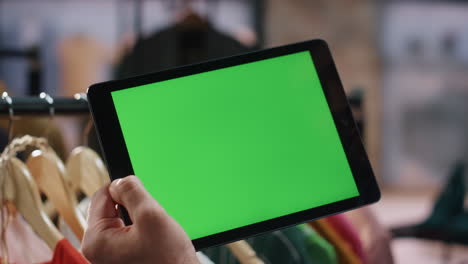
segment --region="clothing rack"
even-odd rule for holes
[[[54,97],[50,102],[40,97],[11,97],[11,105],[5,100],[0,98],[0,115],[8,115],[10,112],[10,107],[13,111],[13,115],[50,115],[52,107],[55,115],[70,115],[89,114],[89,109],[86,97],[78,94],[73,98],[67,97]],[[348,96],[348,100],[351,106],[361,108],[363,98],[362,92],[357,93],[353,93]]]
[[[13,116],[22,115],[44,115],[46,116],[51,114],[52,110],[54,115],[72,115],[89,114],[89,109],[86,97],[77,95],[73,98],[56,97],[49,101],[39,97],[11,97],[11,104],[7,102],[7,100],[0,98],[0,115],[10,115],[10,109],[12,109]]]

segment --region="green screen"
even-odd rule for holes
[[[359,194],[343,149],[309,51],[292,54],[131,88],[112,92],[113,100],[134,171],[154,198],[178,221],[192,239],[198,238],[353,197]]]

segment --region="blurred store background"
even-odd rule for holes
[[[135,75],[219,57],[321,37],[329,43],[345,89],[349,96],[363,102],[354,114],[363,122],[362,132],[368,153],[383,192],[382,202],[369,207],[389,233],[393,228],[421,223],[433,213],[435,202],[444,190],[450,193],[450,180],[460,173],[462,190],[468,179],[463,167],[468,161],[468,1],[441,1],[313,0],[208,0],[204,1],[158,0],[0,0],[0,86],[4,86],[13,96],[30,96],[45,92],[53,96],[71,97],[76,93],[85,92],[89,85],[96,82]],[[390,242],[395,263],[468,263],[468,213],[463,206],[454,213],[445,215],[430,231],[444,232],[454,218],[466,219],[465,225],[452,232],[461,234],[461,239],[431,237],[416,231],[399,231]],[[57,129],[62,132],[64,153],[81,143],[83,126],[87,123],[83,118],[57,117]],[[461,202],[448,197],[448,204]],[[439,207],[449,206],[439,199]]]

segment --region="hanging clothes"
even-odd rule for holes
[[[250,49],[244,46],[239,42],[231,37],[219,32],[208,23],[206,27],[194,29],[187,29],[179,25],[175,25],[156,33],[149,37],[137,42],[133,50],[122,59],[121,63],[117,66],[116,73],[116,78],[124,78],[162,70],[188,64],[196,63],[212,59],[229,56],[250,51]]]
[[[30,262],[10,261],[7,263],[12,264],[37,264],[35,263],[44,264],[90,264],[79,251],[78,251],[69,243],[67,239],[62,239],[56,246],[53,253],[52,260],[43,262]],[[22,246],[18,248],[24,251],[25,250]],[[2,258],[0,256],[0,262],[2,262]],[[10,257],[9,258],[10,260],[14,260]]]
[[[313,256],[317,263],[338,263],[338,258],[334,247],[311,227],[305,224],[297,226],[305,233],[307,239],[306,242],[306,247],[308,250],[310,255]]]
[[[362,242],[363,247],[365,251],[368,263],[393,264],[394,262],[390,246],[391,236],[387,229],[381,225],[369,207],[354,210],[346,213],[348,218],[356,229]]]
[[[296,264],[319,263],[323,264],[332,263],[337,263],[334,254],[333,247],[330,245],[323,247],[323,243],[328,244],[323,240],[317,244],[317,233],[312,232],[308,233],[303,231],[303,228],[295,226],[250,238],[246,240],[255,251],[258,257],[266,263]],[[239,263],[226,247],[222,246],[202,250],[208,257],[217,264],[237,264]],[[319,247],[324,252],[318,253]],[[309,243],[316,243],[313,247]]]
[[[465,186],[465,172],[466,170],[464,162],[456,162],[451,172],[446,185],[435,201],[431,212],[427,219],[420,223],[412,225],[393,228],[391,231],[394,237],[409,237],[434,240],[449,243],[455,243],[464,245],[468,245],[468,227],[466,224],[468,221],[468,211],[465,210],[465,195],[466,191]]]
[[[89,263],[80,252],[79,252],[71,245],[67,239],[62,239],[56,246],[55,248],[53,257],[51,261],[44,263],[45,264],[85,264]]]
[[[359,258],[363,263],[368,263],[364,250],[361,239],[357,231],[345,214],[338,214],[326,218],[329,224],[339,233],[342,238],[348,242],[354,252]]]
[[[52,251],[45,242],[40,239],[21,215],[17,214],[12,216],[6,230],[6,239],[8,247],[8,256],[9,262],[20,263],[38,263],[45,262],[51,259],[53,255]],[[5,256],[2,256],[0,251],[0,259]],[[0,227],[1,225],[1,219],[0,220]]]
[[[363,262],[359,258],[357,254],[355,254],[350,245],[340,235],[337,230],[335,230],[333,226],[329,223],[328,223],[326,218],[317,220],[307,223],[311,226],[321,235],[334,246],[338,255],[339,261],[340,263],[353,264],[360,264]]]

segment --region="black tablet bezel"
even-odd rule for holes
[[[92,85],[88,90],[88,99],[102,149],[112,180],[134,174],[134,173],[110,92],[194,74],[289,54],[304,51],[309,51],[312,57],[324,92],[355,180],[360,194],[359,196],[318,207],[223,232],[197,239],[192,241],[197,250],[241,239],[250,236],[296,224],[360,207],[380,200],[380,192],[354,120],[344,91],[327,44],[322,40],[313,40],[264,50],[241,55],[215,60],[121,80],[105,82]],[[123,216],[126,223],[131,223],[128,216],[125,212]]]

